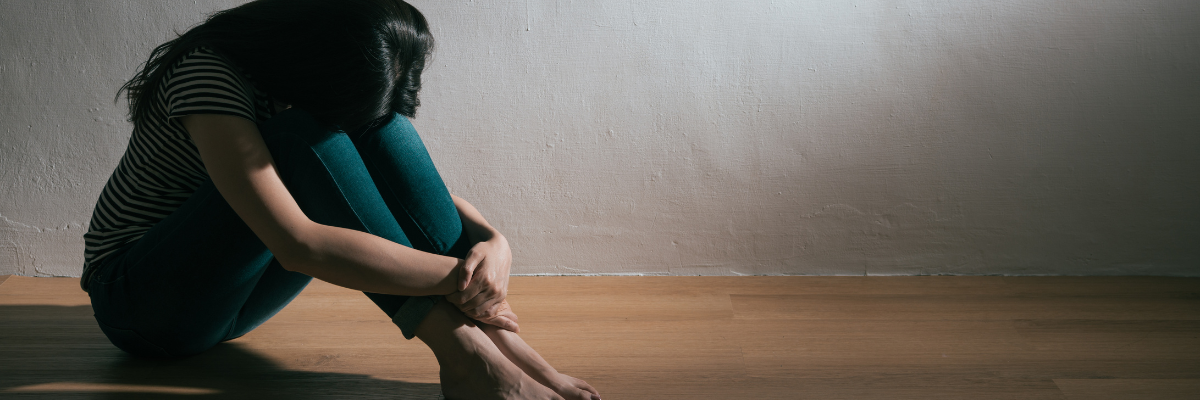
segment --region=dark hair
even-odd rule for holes
[[[213,14],[204,22],[156,48],[137,74],[120,89],[128,95],[131,121],[146,118],[165,75],[174,63],[197,47],[207,47],[228,58],[249,75],[256,86],[279,101],[305,110],[324,126],[349,130],[371,125],[387,119],[393,111],[412,118],[419,103],[420,76],[433,47],[433,40],[424,17],[416,8],[400,0],[259,0]]]

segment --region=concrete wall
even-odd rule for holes
[[[453,191],[472,201],[509,236],[515,248],[515,273],[770,274],[1116,274],[1200,275],[1200,3],[1192,0],[840,1],[421,1],[415,3],[430,18],[439,47],[428,75],[416,124]],[[238,2],[0,1],[0,274],[78,275],[84,232],[95,198],[124,149],[130,129],[112,95],[155,45],[200,20],[203,14]]]

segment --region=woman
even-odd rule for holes
[[[517,319],[505,301],[511,255],[507,241],[466,201],[448,193],[408,118],[414,115],[422,70],[434,44],[424,18],[415,8],[399,0],[260,0],[212,15],[205,23],[156,48],[139,73],[121,89],[127,91],[134,130],[127,151],[102,192],[89,227],[83,285],[90,295],[98,323],[114,345],[137,356],[170,357],[194,354],[249,332],[283,308],[313,277],[364,292],[397,324],[406,338],[419,337],[438,357],[444,394],[450,398],[535,398],[600,399],[597,391],[583,381],[558,373],[517,336]]]

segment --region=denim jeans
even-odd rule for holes
[[[309,276],[285,270],[208,180],[181,206],[135,242],[103,260],[88,285],[95,316],[101,328],[116,347],[138,356],[167,357],[194,354],[253,330],[287,305],[312,280]],[[304,111],[290,108],[258,126],[286,187],[304,212],[313,222],[367,232],[418,250],[462,258],[470,247],[455,206],[418,135],[406,117],[394,115],[386,125],[352,136],[344,132],[323,130]],[[416,329],[438,297],[412,297],[366,293],[400,328],[406,338],[412,339]]]

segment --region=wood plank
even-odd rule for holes
[[[1037,361],[1029,345],[1007,321],[954,321],[936,320],[899,322],[883,320],[780,320],[759,322],[747,326],[739,337],[750,375],[766,377],[789,375],[816,377],[829,377],[831,367],[840,365],[839,369],[875,368],[891,371],[917,367],[933,367],[955,369],[965,366],[994,365],[998,368],[1027,368],[1020,365],[1022,360]]]
[[[0,305],[19,305],[17,304],[71,306],[90,305],[88,294],[81,289],[79,283],[79,278],[39,277],[11,276],[0,289]]]
[[[1047,276],[1045,277],[1005,277],[1001,278],[1013,295],[1043,295],[1066,296],[1077,295],[1115,297],[1126,296],[1149,297],[1196,297],[1200,292],[1200,278],[1119,276],[1107,277],[1087,277]]]
[[[869,294],[1008,294],[1010,290],[1001,276],[902,276],[898,277],[860,276],[602,276],[598,277],[560,276],[544,277],[511,277],[510,294],[536,293],[546,295],[570,296],[596,294],[644,295],[663,294],[782,294],[842,294],[846,293]]]
[[[1033,373],[1041,360],[1030,352],[1027,344],[1007,321],[954,321],[938,320],[916,321],[860,320],[777,320],[755,322],[742,337],[747,375],[781,387],[790,381],[794,390],[802,390],[813,398],[881,398],[896,399],[949,398],[992,399],[1017,398],[1062,399],[1061,393],[1049,378]]]
[[[1167,400],[1188,400],[1195,399],[1200,393],[1200,379],[1054,379],[1056,383],[1069,400],[1139,400],[1144,399]]]
[[[731,319],[733,315],[732,305],[728,295],[716,294],[678,294],[674,295],[648,294],[635,296],[625,295],[586,295],[566,296],[519,294],[509,296],[510,303],[515,313],[523,320],[526,314],[535,315],[541,320],[569,323],[581,321],[615,320],[622,321],[631,320],[668,321],[711,320],[719,318]]]
[[[0,286],[4,285],[3,284],[11,275],[0,275]]]
[[[966,399],[1003,400],[1015,399],[1048,400],[1064,400],[1064,396],[1052,380],[1046,379],[973,376],[966,373],[956,373],[952,371],[943,371],[939,374],[931,374],[925,371],[916,371],[906,374],[872,374],[850,375],[833,378],[809,378],[804,376],[770,379],[749,379],[737,387],[756,395],[745,397],[724,397],[728,399],[751,399],[766,398],[789,399],[879,399],[884,400]]]
[[[1118,358],[1131,359],[1150,357],[1160,359],[1193,358],[1200,350],[1200,321],[1190,320],[1065,320],[1019,320],[1014,322],[1014,327],[1029,344],[1031,349],[1040,353],[1053,352],[1069,353],[1093,359],[1098,356],[1108,359]]]
[[[1014,327],[1030,346],[1030,350],[1044,361],[1036,365],[1041,374],[1058,378],[1088,379],[1093,378],[1171,379],[1200,377],[1200,321],[1163,321],[1149,320],[1131,321],[1097,320],[1019,320],[1014,322]]]
[[[992,276],[760,276],[756,277],[725,277],[729,282],[722,292],[729,294],[762,295],[795,295],[840,294],[850,293],[864,295],[938,295],[971,294],[1007,294],[1009,289],[1000,277]]]
[[[839,295],[730,295],[736,319],[872,319],[905,320],[949,319],[966,320],[1069,319],[1139,320],[1200,320],[1200,297],[1168,298],[1156,297],[1046,296],[964,295],[880,295],[843,294]]]

